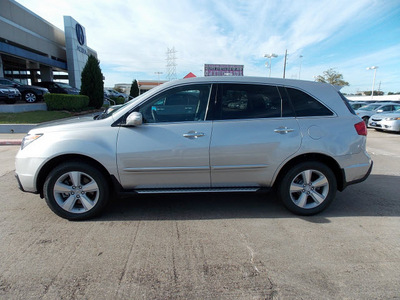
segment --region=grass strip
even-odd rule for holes
[[[0,113],[0,124],[35,124],[55,120],[66,118],[73,116],[73,114],[69,112],[65,111],[29,111],[31,112],[13,113]]]

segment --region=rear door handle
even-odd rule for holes
[[[191,139],[195,139],[199,137],[201,137],[205,135],[203,132],[190,131],[188,132],[184,134],[183,133],[183,137]]]
[[[282,126],[277,128],[273,131],[276,133],[282,134],[286,134],[290,132],[292,132],[295,130],[290,128],[289,128],[285,126]]]

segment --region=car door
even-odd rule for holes
[[[276,170],[286,159],[298,150],[301,144],[301,136],[298,125],[291,107],[286,96],[281,94],[276,86],[245,84],[221,84],[218,88],[218,95],[210,151],[211,179],[212,187],[269,186]]]
[[[117,141],[117,159],[120,181],[124,188],[146,189],[151,188],[169,188],[210,187],[209,149],[212,127],[212,121],[205,121],[207,108],[211,90],[211,85],[207,84],[187,85],[171,89],[149,99],[133,110],[141,113],[143,117],[143,125],[136,127],[121,127],[119,133]]]

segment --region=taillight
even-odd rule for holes
[[[354,125],[355,128],[358,134],[358,135],[362,135],[367,136],[367,129],[366,125],[364,121],[362,121]]]

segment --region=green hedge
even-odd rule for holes
[[[116,106],[117,105],[119,104],[123,104],[125,103],[125,99],[121,97],[117,97],[113,96],[109,98],[114,101],[115,101]]]
[[[89,97],[84,95],[57,94],[45,94],[44,99],[47,105],[48,110],[52,111],[55,110],[79,111],[83,110],[83,109],[88,107],[89,101]]]

